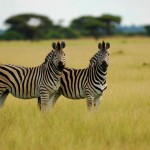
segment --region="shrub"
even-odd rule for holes
[[[24,36],[18,32],[14,31],[8,31],[4,33],[5,34],[0,35],[0,40],[23,40],[24,38]]]

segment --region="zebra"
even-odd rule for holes
[[[98,44],[99,51],[90,59],[90,63],[88,68],[82,69],[78,69],[64,68],[63,73],[61,79],[61,85],[59,89],[55,94],[52,101],[53,101],[53,105],[55,104],[58,98],[62,95],[70,99],[81,99],[86,98],[87,100],[87,109],[90,110],[91,110],[93,105],[93,100],[94,102],[94,106],[97,111],[102,99],[103,91],[107,88],[106,79],[107,72],[107,68],[109,64],[109,52],[110,44],[108,43],[105,44],[104,40],[103,42]],[[40,101],[37,102],[40,103]]]
[[[53,50],[46,56],[44,63],[36,67],[29,67],[31,68],[26,67],[8,64],[1,64],[0,67],[0,107],[1,109],[4,104],[5,100],[9,93],[18,98],[25,99],[37,98],[41,100],[40,109],[41,111],[50,109],[52,105],[50,99],[57,90],[59,89],[60,85],[60,80],[62,73],[63,70],[65,66],[65,54],[63,49],[65,48],[65,42],[62,41],[61,43],[59,42],[57,43],[53,42],[52,45]]]

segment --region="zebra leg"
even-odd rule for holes
[[[49,109],[50,111],[53,105],[53,102],[55,98],[55,93],[51,95],[50,95],[47,106],[48,111]]]
[[[54,106],[57,100],[60,96],[61,95],[60,92],[56,92],[56,93],[53,94],[55,95],[50,96],[48,103],[48,109],[49,109]],[[38,106],[41,111],[41,99],[42,98],[38,97]]]
[[[92,109],[92,102],[94,98],[92,95],[87,95],[87,107],[88,111],[91,111]]]
[[[95,111],[98,111],[100,103],[101,103],[102,99],[102,95],[99,96],[94,99],[94,105]]]
[[[38,97],[38,107],[41,111],[41,99],[42,98]]]
[[[7,91],[4,92],[4,93],[0,95],[0,108],[4,107],[3,106],[7,96],[8,96],[9,92]]]
[[[49,93],[45,91],[39,91],[41,92],[40,97],[39,99],[38,97],[38,101],[40,102],[38,102],[40,105],[40,109],[41,111],[45,111],[49,109],[46,107],[48,107]]]
[[[55,95],[53,101],[53,107],[55,105],[58,99],[61,95],[60,91],[59,90],[55,92]]]

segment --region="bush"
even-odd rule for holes
[[[4,34],[0,35],[0,40],[23,40],[24,38],[24,36],[18,32],[14,31],[6,31]]]
[[[67,28],[59,27],[58,26],[54,28],[51,28],[45,37],[47,38],[45,39],[64,39],[62,38],[67,39],[75,39],[80,37],[80,33],[77,31],[71,28]]]
[[[53,29],[49,30],[49,31],[45,37],[47,39],[60,39],[65,38],[65,34],[64,36],[62,33],[61,34],[59,30],[54,30]]]
[[[64,28],[63,31],[62,31],[65,36],[65,38],[70,39],[75,39],[80,37],[81,36],[79,32],[71,28]]]

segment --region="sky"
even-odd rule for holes
[[[95,17],[100,16],[104,14],[110,14],[119,16],[122,18],[121,25],[125,26],[128,25],[136,25],[138,26],[143,25],[150,24],[150,0],[0,0],[0,29],[5,29],[6,25],[4,23],[5,20],[11,16],[12,16],[23,13],[33,13],[47,16],[48,17],[56,24],[61,20],[63,20],[62,24],[67,27],[71,21],[72,20],[81,16],[85,16],[90,15]]]

